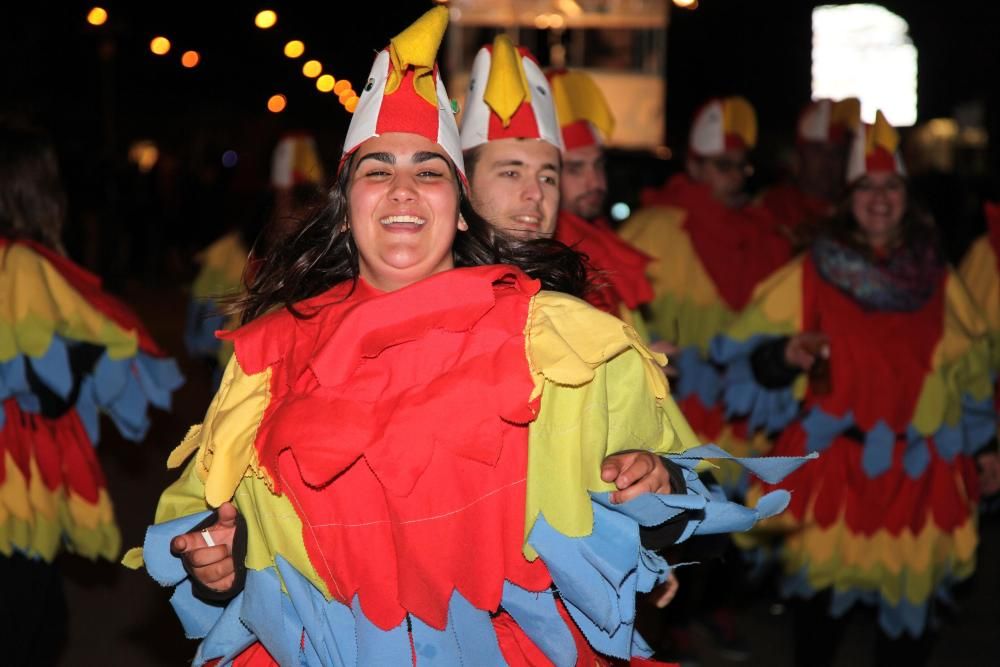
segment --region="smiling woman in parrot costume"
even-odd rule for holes
[[[436,7],[399,35],[378,55],[351,122],[331,203],[295,240],[263,263],[244,303],[245,326],[228,335],[236,350],[206,417],[171,455],[167,465],[184,468],[178,481],[164,492],[143,546],[126,555],[127,566],[145,565],[156,581],[175,588],[171,601],[189,636],[203,638],[193,664],[275,665],[554,665],[642,663],[651,652],[634,630],[635,595],[666,579],[670,566],[648,547],[708,531],[745,529],[787,503],[784,491],[765,497],[753,510],[713,497],[698,481],[692,467],[722,451],[698,446],[672,400],[658,362],[628,326],[564,292],[581,292],[584,268],[577,254],[553,240],[516,241],[497,233],[469,207],[457,126],[434,60],[447,23],[448,9]],[[748,462],[773,482],[799,461]]]

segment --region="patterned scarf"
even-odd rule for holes
[[[906,312],[918,310],[933,293],[944,267],[942,259],[934,246],[928,243],[896,249],[888,257],[872,260],[862,253],[828,237],[821,237],[814,244],[812,252],[818,271],[822,278],[837,287],[866,309],[878,311],[901,311]]]

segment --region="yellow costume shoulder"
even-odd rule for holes
[[[648,350],[631,327],[579,300],[562,294],[542,292],[533,298],[526,329],[527,356],[534,381],[534,397],[541,397],[538,417],[529,427],[529,457],[525,531],[526,536],[540,513],[553,528],[571,537],[590,534],[593,518],[589,491],[612,491],[613,487],[600,479],[601,462],[607,455],[628,450],[648,450],[659,454],[678,453],[700,444],[673,401],[662,368],[665,358]],[[524,553],[534,556],[529,546]]]

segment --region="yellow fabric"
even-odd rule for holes
[[[880,110],[876,114],[875,123],[867,129],[865,148],[865,155],[871,155],[877,148],[881,148],[894,155],[899,145],[899,135],[897,131],[886,119]]]
[[[120,551],[121,537],[114,519],[111,502],[106,490],[100,489],[96,504],[90,503],[61,487],[53,491],[46,487],[35,459],[29,459],[30,481],[26,479],[7,451],[4,457],[5,474],[4,481],[0,486],[0,553],[10,556],[14,549],[51,563],[61,548],[91,559],[102,558],[113,560]]]
[[[310,139],[300,138],[295,143],[295,148],[292,166],[293,173],[303,177],[305,182],[322,186],[326,180],[323,166],[315,147],[315,143]]]
[[[499,35],[494,39],[489,74],[483,97],[484,102],[494,111],[501,120],[504,127],[508,126],[512,117],[523,104],[531,104],[531,95],[521,56],[507,35]]]
[[[433,74],[434,66],[439,47],[448,24],[449,12],[446,7],[438,6],[428,11],[401,33],[390,40],[389,50],[392,67],[387,80],[385,91],[386,96],[397,90],[409,68],[414,68],[414,87],[418,95],[433,106],[438,107],[436,85]]]
[[[529,453],[525,532],[526,537],[540,513],[555,530],[573,537],[590,534],[594,520],[588,491],[611,491],[614,487],[600,479],[601,462],[610,454],[634,448],[663,454],[679,452],[700,444],[672,399],[661,367],[665,360],[644,347],[631,327],[575,298],[542,291],[532,301],[526,333],[528,361],[535,381],[534,396],[541,396],[539,416],[529,427]],[[524,555],[533,559],[538,555],[525,544]]]
[[[856,97],[850,97],[834,102],[831,107],[830,125],[833,127],[842,127],[854,132],[860,127],[860,119],[861,107],[860,100]]]
[[[755,335],[766,334],[781,336],[793,335],[803,330],[803,291],[802,283],[804,258],[800,256],[792,260],[772,274],[755,288],[749,305],[726,331],[726,335],[737,341],[744,341]]]
[[[855,589],[875,591],[891,603],[896,604],[904,597],[913,604],[919,604],[927,600],[935,588],[949,577],[961,579],[971,575],[975,568],[978,534],[974,518],[968,518],[951,533],[943,531],[934,523],[930,513],[925,524],[914,534],[908,527],[895,536],[881,528],[870,536],[853,532],[847,527],[842,513],[831,525],[824,528],[816,524],[811,505],[802,520],[797,520],[788,512],[763,522],[763,528],[785,533],[783,552],[785,573],[795,576],[804,569],[810,586],[817,590],[829,587],[839,590]],[[760,486],[755,485],[748,495],[748,502],[755,502],[761,494]]]
[[[755,288],[750,302],[746,308],[724,333],[728,337],[737,341],[744,341],[755,335],[791,336],[804,331],[803,312],[803,289],[802,285],[804,257],[798,256],[773,273]],[[799,374],[792,384],[792,393],[795,398],[801,400],[805,395],[809,380],[805,374]]]
[[[105,347],[110,358],[121,359],[134,356],[138,349],[138,335],[136,331],[123,329],[86,301],[47,260],[26,246],[19,244],[12,244],[0,249],[0,362],[7,361],[22,353],[32,357],[40,357],[47,351],[54,334],[69,339]]]
[[[753,148],[757,141],[757,121],[754,108],[748,100],[741,96],[736,96],[723,99],[723,125],[725,134],[734,134],[741,137],[747,148]]]
[[[197,473],[205,484],[205,498],[211,506],[216,507],[231,498],[242,477],[253,475],[264,476],[259,468],[253,444],[265,409],[270,398],[270,369],[254,375],[245,375],[234,356],[227,366],[218,391],[213,400],[203,423],[192,427],[183,441],[170,455],[167,462],[168,468],[176,468],[196,450]]]
[[[943,333],[934,350],[931,363],[932,369],[925,379],[912,421],[916,429],[924,435],[933,434],[943,423],[954,427],[960,422],[962,411],[961,398],[966,394],[979,401],[991,396],[990,355],[986,324],[964,286],[954,273],[950,272],[945,283]]]
[[[996,254],[987,236],[982,236],[970,247],[958,269],[958,274],[978,307],[985,321],[991,341],[990,352],[991,356],[990,367],[994,373],[1000,372],[1000,279]]]
[[[216,507],[230,499],[247,522],[248,535],[247,567],[258,570],[274,566],[276,554],[280,554],[329,599],[330,593],[310,562],[302,538],[302,523],[289,499],[273,492],[265,471],[259,468],[253,443],[269,399],[270,369],[254,375],[245,374],[234,357],[227,367],[219,390],[209,409],[203,424],[192,427],[183,442],[168,457],[168,468],[177,468],[189,457],[194,454],[179,478],[161,495],[154,522],[161,523]],[[131,549],[122,562],[135,568],[142,564],[142,549]]]
[[[603,139],[607,140],[614,130],[615,120],[604,96],[600,89],[588,74],[577,70],[570,70],[554,74],[549,81],[560,127],[564,127],[581,120],[587,121],[600,130]]]
[[[652,319],[647,323],[654,335],[683,347],[696,346],[705,354],[712,338],[727,327],[737,315],[723,300],[694,249],[692,242],[683,225],[686,214],[682,209],[671,207],[648,207],[639,211],[626,222],[620,233],[624,239],[653,258],[647,269],[647,274],[653,287],[655,296],[649,307]]]
[[[202,267],[192,286],[192,296],[197,299],[210,299],[237,294],[242,288],[242,280],[248,257],[249,251],[245,246],[239,233],[234,231],[223,236],[210,245],[198,255],[197,259]]]

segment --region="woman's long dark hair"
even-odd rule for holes
[[[37,129],[6,120],[0,120],[0,235],[12,239],[26,239],[36,241],[54,250],[62,252],[61,234],[66,214],[66,200],[60,177],[55,152],[47,135]]]
[[[315,212],[297,235],[271,249],[248,285],[246,294],[231,302],[231,310],[240,313],[241,321],[246,323],[278,307],[285,307],[298,316],[305,316],[295,310],[294,303],[322,293],[341,282],[358,280],[359,274],[358,254],[350,232],[345,230],[348,208],[347,193],[353,157],[342,168],[324,206]],[[499,264],[514,265],[542,283],[543,288],[582,297],[587,287],[585,258],[560,242],[548,239],[520,240],[509,237],[492,226],[474,210],[461,186],[459,208],[469,230],[457,232],[452,250],[455,267],[466,267]]]

